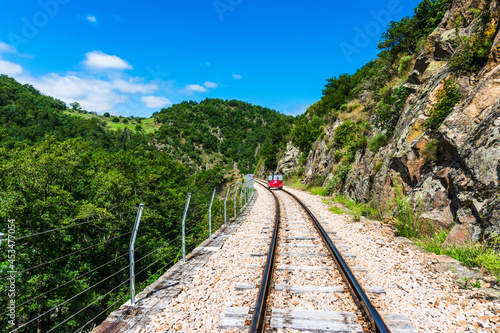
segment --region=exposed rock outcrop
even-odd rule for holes
[[[283,174],[287,174],[291,173],[296,170],[299,160],[300,154],[300,150],[294,146],[291,142],[288,142],[287,147],[283,155],[278,162],[278,166],[277,171]]]
[[[449,21],[459,12],[464,18],[465,25],[459,34],[471,34],[473,18],[470,12],[471,7],[479,8],[487,2],[481,1],[455,1],[440,25],[428,38],[423,51],[417,58],[413,69],[406,83],[411,93],[407,100],[390,142],[375,154],[367,149],[358,151],[346,181],[338,187],[337,191],[363,202],[388,200],[397,188],[401,189],[417,212],[421,212],[421,216],[441,228],[453,228],[447,239],[447,243],[458,243],[467,240],[476,240],[493,233],[500,234],[500,34],[496,34],[486,66],[473,79],[466,77],[457,79],[462,95],[461,101],[432,136],[424,125],[430,115],[429,110],[437,100],[437,93],[451,73],[447,61],[454,51],[450,40],[455,32]],[[333,134],[342,121],[338,120],[329,126],[322,139],[314,143],[305,165],[304,181],[309,181],[317,177],[325,177],[325,186],[332,177],[332,171],[337,163],[334,159],[335,150],[329,144]],[[496,33],[500,8],[497,1],[491,1],[490,6],[495,26],[490,29]],[[425,148],[434,145],[436,149],[435,157],[429,158]],[[288,166],[280,162],[279,169],[286,173]],[[285,155],[292,152],[290,145]]]

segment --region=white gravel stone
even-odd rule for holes
[[[500,332],[500,306],[482,298],[478,290],[463,290],[454,280],[451,272],[439,273],[433,269],[433,258],[424,251],[416,251],[397,242],[376,223],[367,223],[366,219],[356,224],[349,216],[332,214],[322,201],[323,197],[287,188],[306,204],[328,231],[335,231],[340,240],[333,240],[338,248],[356,256],[355,258],[344,257],[349,266],[365,267],[366,271],[353,271],[362,287],[377,286],[384,290],[386,294],[369,294],[370,299],[379,312],[403,314],[409,317],[412,325],[420,332]],[[262,229],[274,221],[274,213],[269,212],[274,206],[272,196],[260,186],[256,186],[258,197],[254,207],[240,227],[196,274],[191,285],[185,288],[165,309],[161,315],[153,318],[143,332],[220,332],[219,325],[228,308],[251,308],[254,304],[258,288],[236,289],[237,284],[260,284],[262,269],[246,269],[246,265],[264,265],[266,256],[251,256],[256,252],[267,252],[269,242],[261,236],[271,235],[271,228]],[[270,298],[274,308],[348,312],[357,312],[349,293],[295,293],[289,290],[274,291]],[[329,287],[342,285],[336,271],[277,270],[275,284]],[[288,226],[283,235],[287,237],[309,237],[304,231],[311,230],[311,238],[315,233],[305,222],[301,212],[290,205],[285,193],[277,193],[284,203]],[[331,259],[326,257],[278,256],[276,266],[331,266]],[[319,240],[287,240],[282,249],[283,252],[319,252],[326,253]],[[235,328],[222,330],[226,332],[241,332]],[[269,230],[268,234],[260,233]]]

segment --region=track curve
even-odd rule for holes
[[[369,323],[368,327],[371,332],[384,333],[390,333],[390,331],[380,315],[371,302],[340,253],[322,226],[305,204],[294,195],[286,190],[281,190],[291,197],[301,206],[313,223],[314,227],[319,234],[323,242],[341,275],[344,282],[348,289],[355,304],[362,313],[365,320]],[[250,327],[249,332],[265,332],[266,326],[267,300],[270,292],[278,243],[278,233],[281,222],[281,210],[278,198],[275,193],[269,189],[264,181],[256,180],[256,182],[271,192],[275,200],[275,206],[276,212],[272,238],[260,287]]]

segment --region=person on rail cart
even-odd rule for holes
[[[282,189],[283,187],[283,175],[282,175],[277,172],[273,172],[275,173],[271,173],[268,177],[268,188],[273,189]]]

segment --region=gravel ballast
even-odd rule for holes
[[[324,228],[332,231],[331,237],[340,237],[334,242],[342,253],[349,253],[344,258],[351,267],[360,267],[364,269],[353,270],[362,287],[375,286],[380,287],[386,292],[368,295],[379,312],[404,314],[409,317],[413,326],[420,332],[500,332],[500,305],[485,298],[479,289],[465,290],[460,287],[451,271],[438,272],[435,268],[436,257],[422,250],[418,250],[397,241],[376,222],[365,220],[354,223],[349,215],[334,215],[322,201],[323,197],[286,188],[304,202],[318,219],[324,223]],[[254,254],[268,251],[268,244],[274,218],[274,201],[268,191],[257,185],[258,196],[253,208],[239,228],[195,275],[191,284],[187,286],[167,305],[162,313],[152,318],[150,324],[140,332],[220,332],[219,325],[229,308],[250,308],[256,300],[257,288],[235,288],[239,285],[260,284],[262,269],[254,268],[264,265],[266,257]],[[288,298],[286,289],[275,293],[283,297],[282,306],[303,308],[304,304],[314,303],[320,308],[355,311],[347,300],[340,302],[346,305],[334,305],[336,300],[343,300],[349,293],[314,293],[299,297]],[[326,287],[339,283],[329,281],[324,273],[302,271],[295,277],[278,270],[276,284],[300,284],[302,279],[317,275],[320,280],[306,284]],[[297,224],[303,219],[290,207],[286,237],[315,237]],[[286,252],[314,252],[308,245],[318,244],[317,240],[293,240],[293,244],[303,244],[286,248]],[[324,257],[305,257],[293,255],[294,265],[310,266],[314,263],[328,262]],[[277,265],[290,264],[290,256],[278,257]],[[239,328],[221,330],[225,332],[240,332]],[[285,193],[280,193],[280,197],[284,198]]]

